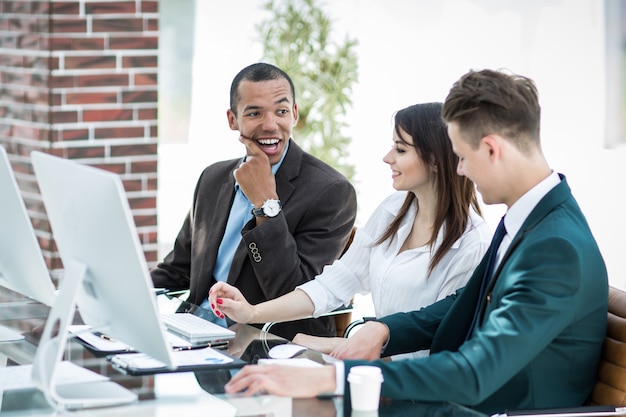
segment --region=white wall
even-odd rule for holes
[[[392,191],[389,168],[380,160],[391,144],[391,119],[394,111],[417,102],[443,101],[452,83],[469,69],[506,68],[534,79],[538,85],[543,112],[542,137],[545,152],[554,169],[566,174],[570,185],[589,221],[605,257],[612,285],[626,288],[626,256],[622,255],[622,240],[626,233],[626,219],[621,208],[625,188],[620,168],[626,164],[626,149],[609,150],[604,147],[604,34],[602,0],[527,0],[523,2],[503,2],[499,0],[343,0],[338,2],[327,1],[325,8],[335,19],[335,33],[341,40],[346,34],[359,40],[360,81],[354,92],[354,106],[349,114],[352,138],[351,157],[357,169],[356,187],[360,206],[358,224],[362,224],[379,202]],[[164,246],[170,247],[188,208],[197,176],[203,167],[217,160],[240,156],[242,151],[237,132],[229,131],[226,118],[231,80],[241,68],[260,59],[261,51],[254,28],[265,16],[258,0],[241,0],[217,3],[199,0],[197,4],[197,32],[191,124],[189,145],[162,145],[160,149],[159,238]],[[504,206],[487,207],[487,220],[495,226]]]

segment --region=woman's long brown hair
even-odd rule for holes
[[[413,105],[398,111],[395,115],[395,129],[398,137],[401,138],[400,129],[412,137],[413,141],[412,145],[405,142],[408,146],[413,146],[419,158],[427,164],[436,166],[435,183],[437,194],[437,209],[432,234],[428,243],[432,248],[435,243],[440,229],[445,225],[445,231],[442,243],[433,255],[429,264],[429,275],[452,246],[464,233],[467,226],[471,206],[478,214],[482,214],[473,183],[467,178],[456,173],[458,158],[453,152],[446,125],[441,117],[442,103],[435,102]],[[400,226],[415,201],[419,211],[419,202],[413,193],[409,192],[398,213],[374,245],[379,245],[388,240],[390,245]]]

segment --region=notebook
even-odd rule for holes
[[[166,364],[144,353],[128,353],[118,354],[108,357],[114,368],[124,373],[136,376],[157,374],[158,373],[201,371],[215,369],[223,369],[240,368],[246,365],[246,362],[211,347],[197,349],[195,348],[181,350],[174,352],[172,356],[175,364],[175,369],[168,368]]]

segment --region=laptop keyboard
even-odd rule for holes
[[[161,317],[167,328],[188,338],[193,339],[201,338],[204,339],[216,337],[217,338],[233,338],[236,333],[231,330],[222,327],[216,324],[190,313],[170,313],[168,314],[162,314]]]

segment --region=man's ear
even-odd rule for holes
[[[494,134],[490,134],[485,136],[481,139],[481,144],[487,149],[485,150],[489,153],[489,157],[492,161],[496,158],[500,158],[502,149],[501,141],[504,139],[499,136]]]
[[[296,126],[298,121],[299,113],[299,111],[297,103],[294,103],[293,110],[294,120],[292,126]]]
[[[230,129],[238,131],[239,129],[236,116],[232,110],[228,108],[227,113],[227,117],[229,125]]]

